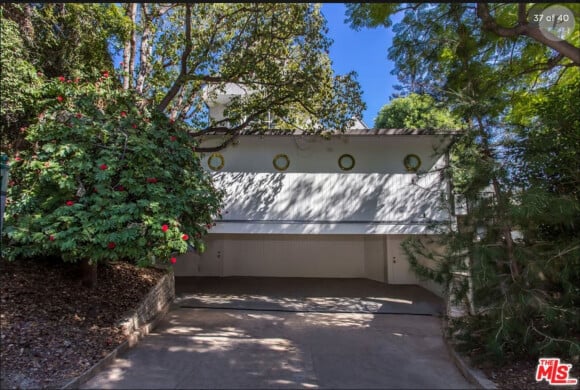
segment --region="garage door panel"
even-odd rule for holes
[[[364,250],[364,242],[362,237],[357,237],[345,239],[345,237],[319,236],[315,237],[309,236],[290,237],[286,236],[268,236],[267,239],[253,238],[239,238],[229,237],[224,240],[224,276],[267,276],[290,277],[365,277]]]

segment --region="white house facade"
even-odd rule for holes
[[[420,284],[438,294],[438,286],[418,280],[411,270],[399,243],[410,235],[429,235],[437,233],[430,227],[434,224],[448,224],[453,217],[440,201],[449,197],[450,189],[441,172],[447,161],[446,149],[451,141],[451,135],[420,131],[358,129],[324,138],[318,135],[292,134],[242,135],[235,144],[217,153],[202,156],[204,168],[211,172],[218,187],[226,191],[222,217],[207,237],[206,251],[202,254],[193,252],[183,255],[175,266],[175,276],[244,276],[366,278],[391,284]],[[213,140],[210,136],[203,145],[210,145]],[[219,142],[219,136],[214,136],[213,141]]]

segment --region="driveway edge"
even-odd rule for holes
[[[467,380],[481,389],[490,390],[496,390],[497,388],[496,384],[487,378],[485,374],[480,370],[471,366],[468,362],[466,358],[462,357],[455,349],[453,344],[446,335],[447,323],[445,318],[441,317],[444,342],[455,365]]]
[[[126,340],[107,355],[83,373],[70,381],[60,388],[61,390],[70,389],[77,389],[104,369],[116,359],[120,355],[124,353],[134,346],[145,336],[154,330],[170,309],[175,296],[175,283],[173,271],[171,269],[146,296],[136,309],[132,312],[128,313],[120,323],[126,336]]]

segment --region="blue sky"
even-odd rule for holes
[[[391,44],[393,35],[391,29],[383,28],[363,29],[356,31],[350,28],[344,21],[346,6],[341,3],[323,3],[322,12],[327,20],[329,31],[328,36],[335,41],[330,50],[330,55],[335,73],[343,74],[353,70],[358,73],[358,78],[363,94],[363,99],[367,105],[363,118],[368,127],[373,127],[374,120],[381,107],[388,102],[391,95],[394,91],[393,87],[397,82],[396,77],[389,73],[394,67],[393,63],[387,59],[387,51]]]

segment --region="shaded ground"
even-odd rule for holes
[[[77,270],[74,265],[50,264],[40,261],[27,261],[19,263],[7,263],[0,260],[0,368],[1,388],[27,388],[58,387],[83,372],[121,343],[124,339],[116,322],[129,310],[134,308],[163,274],[160,270],[138,268],[125,263],[117,263],[102,267],[99,271],[100,285],[94,292],[81,288],[77,278]],[[482,367],[487,376],[502,389],[553,388],[545,382],[538,384],[533,380],[537,361],[515,361],[500,368]],[[578,378],[580,366],[574,365],[572,376]]]
[[[433,316],[426,316],[387,314],[315,312],[290,312],[232,309],[226,308],[198,309],[178,308],[171,311],[160,323],[156,330],[81,387],[88,389],[279,389],[283,388],[364,389],[432,389],[436,388],[455,389],[473,388],[461,374],[452,361],[441,336],[440,319]]]
[[[117,323],[124,314],[135,307],[164,274],[162,270],[141,268],[122,262],[99,266],[99,285],[93,291],[80,286],[77,265],[52,262],[48,260],[26,261],[11,263],[0,259],[0,348],[1,388],[35,388],[58,387],[81,374],[125,340]]]
[[[363,278],[344,279],[338,278],[252,277],[231,276],[229,277],[176,277],[176,304],[185,308],[214,308],[268,311],[347,313],[401,314],[441,316],[445,311],[444,301],[434,294],[418,286],[412,285],[391,285]]]

